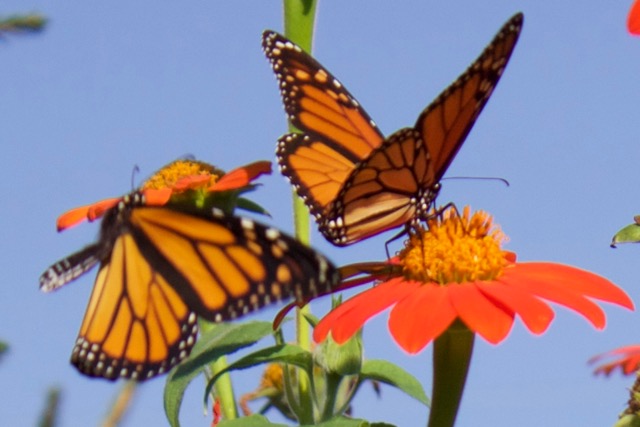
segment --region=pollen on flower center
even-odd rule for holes
[[[202,187],[208,187],[215,183],[224,172],[215,168],[207,163],[191,160],[177,160],[164,167],[151,177],[142,185],[142,189],[156,189],[173,188],[176,183],[181,179],[186,177],[203,176]]]
[[[492,225],[492,218],[486,213],[478,210],[470,217],[470,209],[466,206],[461,218],[456,211],[451,209],[442,216],[428,221],[428,229],[421,229],[412,235],[399,255],[402,262],[404,275],[410,279],[425,282],[435,282],[440,284],[461,283],[479,280],[493,280],[500,276],[506,263],[505,252],[501,250],[501,244],[506,238],[500,229]]]

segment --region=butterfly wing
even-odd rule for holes
[[[337,246],[345,246],[411,222],[415,216],[417,209],[425,207],[425,202],[433,197],[429,186],[424,183],[433,182],[433,171],[429,167],[430,162],[429,155],[419,133],[415,129],[407,128],[398,131],[392,135],[362,163],[348,179],[328,214],[321,218],[320,231]]]
[[[375,124],[358,102],[338,80],[320,64],[298,46],[281,35],[272,31],[264,31],[263,36],[263,48],[279,81],[282,98],[287,115],[292,123],[306,134],[306,138],[292,134],[286,135],[279,140],[277,152],[280,168],[296,188],[299,195],[304,198],[314,214],[322,214],[337,194],[351,171],[378,146],[385,140]],[[323,174],[327,181],[322,185],[318,185],[315,179]]]
[[[188,355],[195,342],[197,331],[196,317],[173,287],[147,262],[132,234],[127,232],[117,236],[109,259],[101,265],[70,361],[85,375],[113,380],[120,377],[143,380],[167,371]]]
[[[422,112],[414,128],[397,131],[360,163],[344,184],[329,212],[321,217],[320,229],[333,243],[341,246],[351,244],[396,227],[410,223],[418,218],[425,218],[439,190],[439,182],[464,141],[500,78],[515,46],[523,24],[523,14],[517,14],[504,25],[489,45],[469,68]]]
[[[430,156],[434,179],[431,184],[438,183],[462,145],[497,84],[509,60],[520,34],[524,17],[519,13],[509,19],[481,54],[458,79],[440,94],[421,114],[416,122],[415,129],[421,134]]]
[[[93,244],[59,261],[47,269],[40,277],[40,289],[44,292],[49,292],[55,290],[80,276],[98,264],[100,260],[102,252],[102,246],[99,244]]]
[[[331,263],[324,257],[293,238],[274,229],[248,219],[226,215],[216,209],[214,216],[195,215],[169,209],[139,208],[132,212],[130,219],[138,245],[148,261],[175,289],[190,308],[200,316],[212,321],[230,320],[291,296],[300,302],[329,292],[339,281],[338,273]]]
[[[328,260],[303,244],[273,228],[215,210],[215,215],[183,212],[166,208],[144,207],[140,198],[129,197],[127,202],[108,212],[103,221],[99,242],[51,267],[41,278],[44,288],[54,288],[74,278],[89,262],[101,264],[71,359],[72,363],[83,373],[112,380],[121,377],[143,380],[165,372],[189,354],[197,336],[196,314],[214,322],[233,319],[266,305],[292,296],[301,302],[330,291],[339,281],[338,272]]]

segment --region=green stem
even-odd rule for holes
[[[460,322],[456,321],[439,337],[434,341],[433,366],[434,375],[431,406],[428,427],[452,427],[455,421],[464,389],[472,354],[475,334]]]
[[[326,398],[324,404],[324,410],[322,416],[321,421],[326,421],[332,418],[335,413],[336,399],[343,376],[333,373],[327,372],[326,377]]]
[[[238,418],[238,414],[231,379],[229,373],[225,373],[217,379],[214,387],[215,389],[215,395],[220,401],[220,405],[224,419],[230,420]],[[219,358],[209,365],[212,376],[224,369],[228,366],[227,360],[225,356]],[[202,333],[212,330],[218,326],[214,323],[199,320],[199,326]]]
[[[299,45],[307,52],[311,51],[317,0],[283,0],[285,36]],[[300,424],[313,424],[313,403],[310,380],[304,375],[298,375],[299,402],[301,409],[298,415]],[[294,221],[296,237],[304,243],[309,244],[310,240],[308,211],[302,200],[294,196]],[[310,329],[303,315],[304,312],[309,312],[309,307],[297,310],[296,322],[298,346],[309,351],[311,347]],[[289,124],[290,131],[296,130]]]

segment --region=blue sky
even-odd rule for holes
[[[0,247],[0,338],[9,342],[12,351],[0,362],[0,408],[6,425],[34,425],[48,386],[63,388],[61,426],[97,425],[119,388],[116,384],[81,377],[68,361],[93,283],[94,272],[50,296],[38,292],[38,276],[53,262],[94,240],[98,226],[84,225],[58,235],[54,219],[69,208],[130,192],[133,167],[140,167],[135,183],[170,161],[187,153],[226,169],[259,159],[273,160],[276,139],[285,131],[285,118],[274,77],[259,45],[263,29],[282,30],[281,2],[143,1],[127,3],[5,0],[0,14],[37,10],[51,20],[44,34],[0,39],[0,122],[3,163],[0,173],[2,243]],[[421,110],[474,60],[504,22],[517,11],[525,12],[524,30],[506,72],[446,176],[498,176],[509,180],[511,187],[479,180],[444,181],[439,201],[491,211],[510,239],[508,246],[522,260],[545,260],[575,265],[608,277],[637,299],[640,286],[637,273],[638,247],[608,248],[613,233],[640,211],[637,201],[640,40],[626,34],[625,21],[630,2],[549,2],[512,0],[436,2],[432,1],[374,2],[355,0],[347,2],[320,2],[314,55],[350,89],[385,134],[414,123]],[[585,361],[594,354],[637,341],[638,314],[607,305],[608,328],[599,333],[576,314],[560,307],[549,332],[539,338],[531,335],[518,320],[508,339],[496,347],[478,339],[457,427],[485,425],[611,425],[624,406],[632,378],[595,379]],[[354,415],[404,426],[426,424],[426,409],[389,387],[383,387],[381,401],[366,387],[354,404]],[[365,326],[366,358],[387,358],[413,373],[430,391],[430,348],[413,357],[402,353],[389,337],[384,314]],[[163,378],[143,384],[124,425],[166,425],[162,405]],[[261,180],[265,184],[253,197],[271,212],[275,226],[291,231],[290,186],[277,174]],[[384,243],[391,233],[346,249],[334,248],[314,231],[315,246],[338,264],[384,258]],[[181,419],[185,425],[208,425],[211,419],[202,417],[199,381],[187,393]],[[238,375],[237,392],[251,391],[258,382],[259,370]],[[326,300],[313,305],[315,314],[327,312]],[[250,318],[271,319],[275,308]]]

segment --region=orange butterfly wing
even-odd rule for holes
[[[481,54],[462,75],[435,99],[420,115],[415,125],[415,129],[419,131],[424,140],[432,162],[432,167],[435,171],[435,180],[439,181],[462,145],[501,77],[515,47],[521,31],[524,18],[522,14],[518,13],[505,24]]]
[[[197,335],[196,316],[187,306],[171,285],[145,261],[132,235],[127,233],[120,236],[115,242],[109,261],[102,265],[98,273],[76,344],[72,352],[71,362],[84,374],[112,379],[122,377],[143,380],[165,372],[189,354]]]
[[[316,61],[287,39],[272,32],[264,32],[263,45],[280,82],[283,101],[290,120],[305,133],[284,135],[278,142],[277,154],[282,173],[288,177],[315,217],[324,236],[336,246],[348,245],[388,230],[426,218],[439,190],[439,181],[463,143],[501,76],[517,41],[523,22],[523,14],[517,14],[508,21],[474,63],[421,113],[413,129],[401,129],[382,142],[379,132],[367,114],[343,86]],[[360,148],[369,146],[369,151]]]
[[[279,34],[266,30],[263,34],[263,48],[279,81],[281,93],[286,113],[294,126],[305,131],[306,137],[291,133],[280,138],[277,150],[281,170],[297,187],[300,196],[306,200],[314,215],[319,216],[324,215],[346,180],[358,164],[383,142],[384,138],[373,121],[343,85],[314,59],[299,47]]]
[[[291,297],[301,303],[330,292],[339,281],[338,272],[328,260],[310,248],[275,229],[244,218],[230,216],[215,208],[212,213],[179,211],[166,208],[144,207],[144,200],[134,195],[125,197],[127,201],[107,212],[104,218],[99,242],[84,249],[52,266],[41,276],[41,288],[46,291],[54,290],[86,271],[100,259],[101,265],[72,356],[71,362],[84,374],[112,379],[122,377],[143,380],[167,371],[189,354],[197,336],[196,315],[215,322],[234,319],[272,303]]]
[[[439,182],[462,145],[498,82],[514,49],[523,24],[523,14],[517,14],[507,22],[481,54],[458,79],[440,94],[420,115],[414,129],[403,129],[395,133],[365,159],[349,177],[338,195],[330,213],[321,218],[320,229],[334,244],[347,245],[402,225],[407,225],[419,219],[426,219],[439,190]]]

